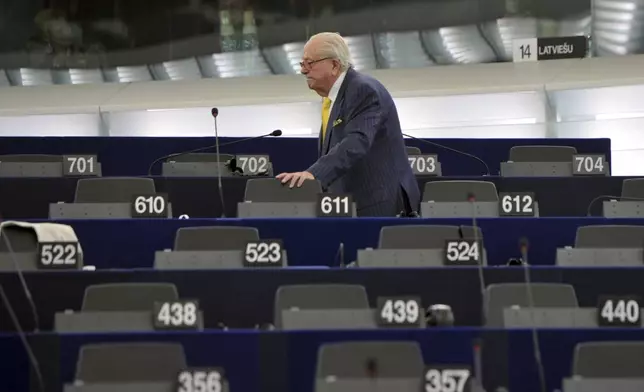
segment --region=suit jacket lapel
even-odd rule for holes
[[[323,148],[323,141],[322,124],[320,127],[318,141],[318,157],[320,157],[324,154],[322,154]]]
[[[340,110],[343,103],[345,92],[350,79],[353,75],[354,70],[350,68],[347,73],[340,88],[337,96],[335,101],[334,101],[327,125],[326,135],[323,142],[322,151],[321,155],[325,155],[328,152],[333,131],[333,124],[337,119],[339,115]]]

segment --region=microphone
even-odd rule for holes
[[[0,297],[2,297],[2,301],[8,312],[14,326],[24,347],[38,383],[38,388],[40,392],[45,392],[44,382],[39,364],[27,339],[26,335],[2,286],[0,286]],[[20,281],[24,293],[32,312],[34,324],[34,332],[38,332],[39,328],[39,319],[36,307],[18,261],[6,231],[0,227],[0,235],[4,241],[13,264]]]
[[[154,165],[163,160],[194,153],[200,152],[207,151],[211,149],[216,148],[216,144],[185,151],[166,155],[161,157],[154,160],[149,167],[147,175],[152,177],[152,172]],[[282,135],[282,130],[275,130],[270,133],[258,136],[250,137],[241,139],[226,143],[221,144],[218,146],[223,147],[235,144],[253,140],[272,136],[277,137]]]
[[[371,358],[369,358],[366,363],[365,369],[366,371],[367,377],[371,379],[377,379],[379,374],[378,365],[375,359]]]
[[[483,385],[483,376],[482,353],[481,354],[482,346],[482,339],[476,339],[473,345],[474,373],[475,376],[473,382],[478,390],[483,390],[482,383]]]
[[[402,132],[402,135],[421,142],[450,151],[472,158],[478,161],[484,165],[486,172],[484,175],[490,176],[490,170],[488,166],[485,161],[478,157],[472,154],[459,150],[450,147],[434,142],[419,138],[413,136]]]
[[[212,108],[211,113],[213,117],[214,122],[215,138],[215,143],[216,151],[215,149],[216,159],[219,166],[220,160],[220,149],[218,131],[217,122],[218,112],[219,114],[218,108]],[[222,213],[221,217],[225,219],[225,210],[226,212],[225,203],[222,182],[222,177],[221,168],[218,166],[217,173],[218,187],[218,191],[222,208]]]
[[[472,192],[467,193],[467,199],[471,206],[472,222],[474,233],[474,240],[479,248],[479,261],[477,264],[477,268],[480,287],[481,303],[480,305],[482,317],[485,317],[486,308],[485,303],[485,296],[486,286],[483,265],[484,247],[482,241],[479,243],[479,230],[476,219],[476,208],[474,203],[476,202],[476,195]],[[475,384],[481,387],[483,374],[481,355],[481,346],[480,342],[477,342],[474,347]]]
[[[345,267],[345,263],[344,248],[344,244],[342,241],[339,246],[338,252],[340,257],[340,267],[343,268]]]
[[[34,332],[39,332],[39,319],[36,307],[30,290],[27,284],[23,274],[22,269],[19,263],[16,258],[15,253],[8,237],[7,232],[0,227],[0,235],[3,239],[19,279],[24,293],[29,305],[31,311],[34,324]]]
[[[530,269],[528,259],[528,254],[529,242],[526,237],[522,237],[519,241],[521,256],[524,262],[523,266],[526,285],[527,297],[529,307],[531,311],[534,311],[534,302],[530,274]],[[533,319],[531,333],[533,342],[534,356],[535,362],[537,366],[538,374],[541,390],[543,392],[547,391],[544,371],[541,354],[540,346],[537,329]]]
[[[479,229],[477,225],[476,215],[476,208],[474,203],[476,202],[476,195],[472,192],[468,192],[467,199],[471,206],[472,222],[474,233],[474,240],[479,248],[479,261],[477,264],[477,269],[480,288],[481,301],[480,306],[482,317],[485,317],[486,311],[485,298],[486,285],[485,281],[483,265],[484,247],[482,241],[479,243]],[[477,342],[474,347],[475,384],[481,388],[483,373],[481,355],[481,346],[480,342]]]
[[[485,315],[485,304],[484,302],[486,286],[485,282],[483,266],[483,260],[484,250],[482,245],[479,241],[478,229],[476,217],[476,211],[475,207],[476,197],[472,191],[467,194],[467,200],[470,204],[471,208],[472,219],[472,223],[474,234],[474,240],[476,245],[479,249],[479,255],[478,270],[479,280],[481,295],[481,302],[482,315]]]
[[[592,216],[591,213],[592,206],[598,201],[604,199],[618,199],[616,200],[622,199],[628,201],[644,201],[644,198],[632,197],[617,196],[609,195],[600,195],[591,200],[587,208],[587,216]]]
[[[44,382],[38,361],[28,341],[25,333],[21,326],[12,306],[2,286],[0,286],[0,296],[4,305],[6,308],[14,327],[25,350],[29,361],[32,367],[38,383],[38,390],[41,392],[45,392]]]

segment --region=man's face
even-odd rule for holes
[[[315,41],[311,41],[304,46],[304,53],[301,64],[301,73],[306,77],[309,88],[315,91],[322,96],[327,96],[339,73],[339,66],[337,61],[319,55],[319,42]]]

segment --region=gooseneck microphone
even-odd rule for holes
[[[217,165],[218,163],[217,169],[218,191],[220,198],[221,205],[222,209],[222,213],[221,217],[225,218],[226,212],[224,196],[222,182],[222,177],[220,159],[220,149],[218,132],[217,119],[219,113],[218,108],[212,108],[211,113],[213,117],[214,122],[215,138],[215,150]]]
[[[34,332],[39,332],[40,325],[38,313],[30,290],[28,286],[23,273],[20,264],[17,259],[13,248],[6,232],[0,228],[0,236],[2,236],[6,247],[11,259],[22,287],[24,293],[29,305],[31,311],[34,324]]]
[[[337,260],[339,257],[339,264],[340,268],[344,268],[346,267],[345,263],[344,252],[344,243],[342,242],[340,242],[337,250],[335,258]]]
[[[365,364],[365,371],[366,375],[369,379],[374,380],[378,378],[379,376],[379,369],[378,364],[376,360],[372,358],[368,358]]]
[[[592,208],[597,201],[607,199],[611,200],[610,199],[630,201],[644,201],[644,198],[636,197],[615,196],[613,195],[601,195],[592,199],[587,208],[587,216],[592,216]]]
[[[211,145],[202,147],[191,150],[175,153],[170,154],[162,156],[154,160],[149,167],[147,176],[152,176],[152,171],[155,165],[159,162],[163,160],[177,157],[193,153],[201,152],[210,150],[217,147],[215,145]],[[237,140],[226,143],[220,144],[220,147],[224,147],[235,144],[253,140],[272,136],[277,137],[282,135],[282,130],[275,130],[270,133],[258,136],[250,137]]]
[[[440,148],[450,151],[469,157],[478,161],[484,165],[486,173],[484,175],[490,176],[490,170],[488,164],[480,158],[472,154],[459,150],[443,145],[438,143],[423,139],[404,133],[402,133],[403,136],[408,137],[415,140]]]
[[[0,297],[9,315],[14,327],[25,350],[29,361],[32,368],[38,384],[38,390],[42,392],[46,391],[39,362],[33,352],[26,335],[10,302],[2,286],[0,286]],[[21,283],[22,288],[32,312],[34,324],[34,332],[39,332],[39,319],[36,307],[32,296],[23,274],[22,270],[8,236],[5,231],[0,230],[0,236],[2,236],[15,269]]]
[[[483,263],[484,248],[479,238],[478,231],[476,216],[476,207],[474,203],[476,202],[476,195],[472,192],[467,193],[467,200],[469,203],[471,208],[473,231],[474,242],[478,248],[479,257],[479,261],[477,264],[478,275],[480,287],[481,297],[482,304],[481,302],[482,315],[485,315],[485,305],[484,301],[485,297],[486,286],[484,274]]]
[[[526,291],[528,304],[531,312],[534,312],[534,302],[533,293],[530,274],[530,270],[528,258],[528,253],[529,243],[527,238],[522,237],[519,242],[521,256],[524,262],[523,266],[526,285]],[[536,363],[538,374],[541,392],[546,392],[547,390],[545,379],[545,375],[542,360],[538,333],[533,318],[531,332],[532,337],[535,363]]]
[[[17,316],[2,286],[0,286],[0,298],[5,306],[16,331],[25,350],[30,364],[34,372],[38,385],[38,391],[45,392],[45,387],[39,363],[30,345],[26,335],[20,324]]]

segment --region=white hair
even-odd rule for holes
[[[329,32],[322,32],[310,37],[309,42],[315,40],[320,42],[319,53],[320,56],[338,60],[342,71],[345,71],[351,67],[351,60],[349,48],[343,37],[337,33]]]

